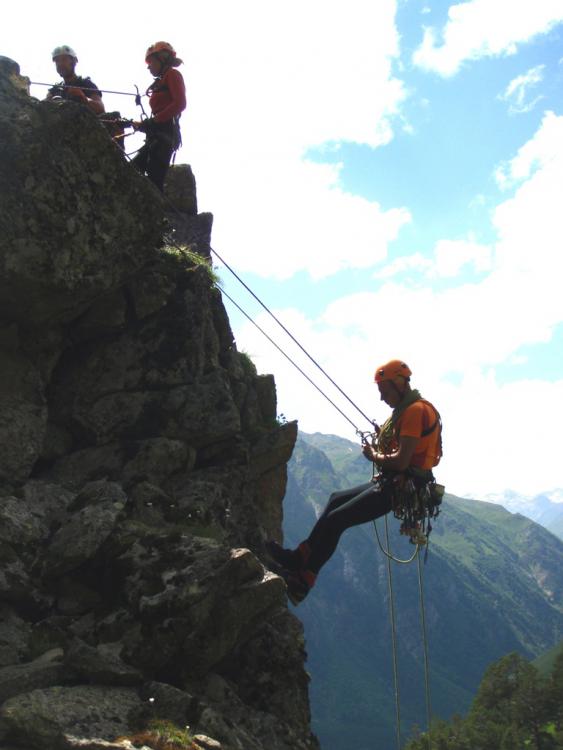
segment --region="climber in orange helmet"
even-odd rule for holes
[[[333,493],[308,537],[293,550],[283,548],[275,541],[268,542],[265,549],[286,581],[289,599],[295,604],[300,603],[308,594],[321,568],[334,553],[341,535],[347,528],[374,520],[384,515],[394,508],[394,497],[398,481],[403,482],[405,477],[411,478],[417,491],[435,483],[431,469],[438,464],[442,454],[441,443],[441,418],[435,407],[410,386],[411,370],[404,361],[394,359],[377,368],[374,377],[382,400],[394,410],[380,430],[375,446],[365,443],[362,454],[377,466],[378,474],[369,483]]]
[[[132,161],[136,168],[144,174],[162,191],[172,155],[181,146],[181,138],[179,122],[180,116],[186,107],[186,95],[183,77],[177,69],[182,63],[172,46],[168,42],[158,41],[146,50],[145,59],[148,69],[155,79],[147,90],[152,117],[143,121],[137,121],[132,124],[136,129],[146,133],[146,142]]]

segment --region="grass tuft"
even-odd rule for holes
[[[193,741],[188,727],[183,729],[178,727],[171,722],[166,720],[155,720],[150,721],[147,728],[133,735],[125,737],[120,737],[119,740],[126,739],[135,746],[152,748],[152,750],[202,750]]]
[[[164,245],[161,250],[182,265],[183,269],[194,270],[197,268],[203,268],[213,286],[221,287],[221,280],[219,276],[215,271],[210,260],[204,257],[197,252],[192,250],[190,246],[170,245]]]

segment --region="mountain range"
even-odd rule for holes
[[[513,513],[519,513],[537,522],[563,540],[563,489],[555,489],[532,496],[522,495],[512,490],[508,490],[502,493],[489,494],[484,499],[501,505]]]
[[[468,708],[488,664],[513,650],[531,659],[553,647],[563,636],[563,542],[540,525],[497,504],[445,495],[442,511],[432,530],[427,563],[421,563],[430,669],[430,696],[433,716],[447,718]],[[312,593],[295,612],[304,624],[309,661],[313,726],[324,750],[391,748],[395,742],[395,705],[386,559],[380,550],[371,524],[346,531],[335,554],[322,571]],[[303,540],[332,491],[370,481],[371,469],[355,444],[336,436],[301,433],[290,464],[284,511],[285,542],[292,546]],[[423,635],[420,627],[418,563],[391,566],[396,610],[397,653],[402,734],[405,739],[413,726],[426,724]],[[399,534],[394,518],[389,525],[389,538],[393,553],[406,560],[413,549]],[[385,539],[384,523],[378,522],[380,538]]]

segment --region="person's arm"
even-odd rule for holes
[[[101,114],[105,112],[105,107],[101,97],[99,94],[93,94],[89,97],[87,97],[87,103],[90,109],[96,114]]]
[[[410,436],[401,436],[398,441],[399,445],[398,450],[388,455],[377,453],[373,448],[373,460],[381,470],[404,471],[410,465],[412,457],[415,451],[419,438]]]
[[[96,114],[100,114],[105,112],[105,108],[100,94],[93,92],[92,91],[88,97],[83,88],[77,87],[68,87],[68,93],[74,100],[85,104]]]

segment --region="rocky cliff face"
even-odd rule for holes
[[[211,216],[196,213],[192,174],[186,166],[173,171],[167,189],[177,208],[166,220],[167,205],[150,183],[131,168],[93,115],[83,106],[31,100],[15,63],[0,57],[0,630],[0,748],[134,747],[124,739],[155,719],[190,726],[200,747],[282,750],[318,748],[309,730],[309,711],[301,625],[287,612],[283,582],[264,567],[259,557],[265,537],[279,536],[287,464],[296,436],[296,424],[277,425],[274,381],[270,376],[258,376],[250,363],[238,353],[209,263]],[[167,246],[162,237],[172,224],[187,253]]]

